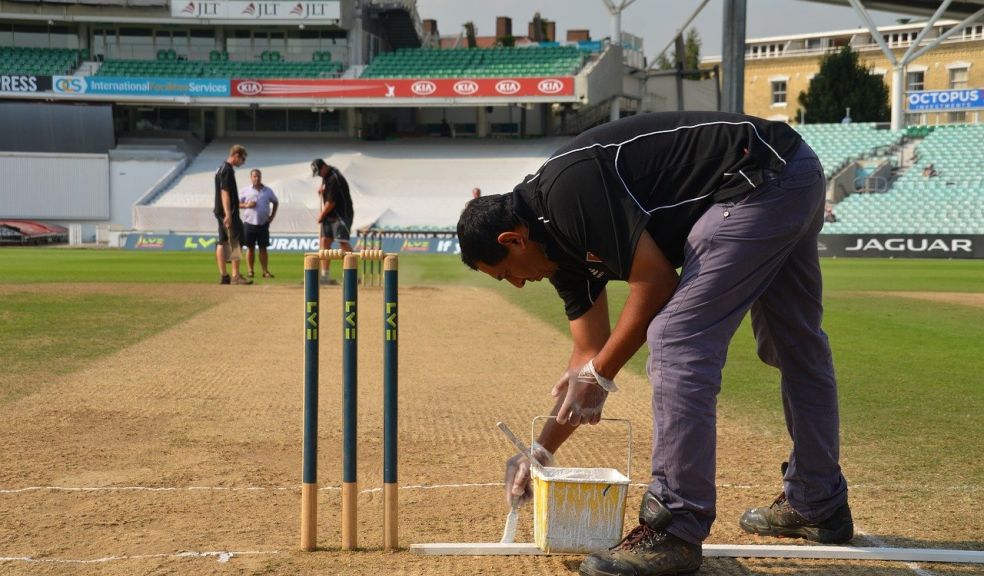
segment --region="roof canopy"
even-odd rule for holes
[[[939,0],[899,0],[895,1],[883,0],[863,0],[862,2],[867,9],[906,13],[921,16],[932,16],[940,5]],[[984,0],[958,0],[952,2],[944,13],[944,17],[961,20],[984,8]],[[847,6],[851,5],[850,0],[806,0],[813,2]]]

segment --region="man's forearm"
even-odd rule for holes
[[[629,277],[629,294],[612,334],[594,360],[594,367],[598,374],[612,380],[645,341],[650,322],[663,308],[671,298],[679,283],[679,275],[647,232],[642,232],[638,240]]]
[[[576,428],[567,424],[561,424],[557,423],[556,418],[550,418],[546,420],[537,440],[538,443],[553,454],[555,454],[562,444],[572,435]],[[562,395],[557,401],[549,414],[555,417],[564,399]]]
[[[222,189],[221,192],[221,199],[224,211],[224,217],[231,217],[231,196],[228,190]]]
[[[621,314],[611,335],[601,352],[596,356],[594,365],[599,374],[613,380],[621,369],[646,341],[648,326],[657,313],[664,307],[669,298],[661,294],[647,290],[639,286],[630,287],[630,292]]]

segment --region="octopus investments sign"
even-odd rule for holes
[[[959,90],[920,91],[908,92],[908,112],[946,111],[976,109],[984,109],[984,89],[961,89]]]

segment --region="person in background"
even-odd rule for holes
[[[472,197],[473,199],[481,197],[482,193],[480,188],[476,187],[472,189]]]
[[[316,159],[311,162],[312,175],[321,177],[322,181],[318,191],[321,203],[321,210],[317,220],[320,226],[320,249],[330,249],[336,238],[344,251],[352,251],[350,240],[350,232],[354,216],[354,209],[347,181],[338,169],[329,165],[322,159]],[[338,283],[329,277],[330,259],[321,259],[321,284],[332,285]]]
[[[259,258],[264,278],[274,278],[273,274],[269,271],[268,262],[269,230],[278,210],[279,201],[273,190],[262,183],[262,172],[258,169],[250,170],[251,185],[240,195],[240,206],[245,229],[244,237],[248,253],[247,259],[248,267],[248,277],[253,279],[256,251],[258,246]]]
[[[239,208],[240,207],[238,189],[234,169],[243,165],[248,155],[245,147],[237,144],[232,146],[228,156],[220,166],[215,175],[215,194],[213,211],[218,225],[218,241],[216,245],[216,260],[220,273],[220,284],[252,285],[253,281],[243,277],[240,273],[241,262],[237,259],[231,259],[232,277],[227,274],[226,261],[232,254],[226,254],[226,247],[232,243],[241,244],[243,236],[243,223],[240,217]]]

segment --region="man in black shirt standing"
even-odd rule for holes
[[[564,302],[574,345],[567,372],[553,388],[555,417],[542,430],[533,451],[548,459],[580,424],[597,424],[608,394],[617,390],[613,379],[641,345],[648,342],[653,421],[652,477],[640,511],[640,523],[616,548],[586,557],[580,574],[679,574],[699,569],[702,544],[715,518],[716,401],[729,342],[749,309],[761,360],[780,369],[783,404],[793,447],[784,475],[784,496],[771,506],[747,510],[738,523],[745,531],[764,535],[798,537],[825,543],[844,543],[854,536],[846,483],[839,464],[839,424],[836,386],[829,344],[822,328],[821,280],[817,244],[825,203],[825,176],[815,154],[788,125],[747,116],[712,112],[677,112],[634,116],[594,128],[571,140],[509,194],[485,196],[470,201],[457,223],[462,260],[471,267],[518,286],[548,278]],[[515,457],[507,463],[507,497],[514,505],[529,498],[529,465]],[[609,280],[627,281],[630,291],[614,330],[610,326],[605,287]]]
[[[353,251],[350,243],[351,229],[354,216],[354,210],[349,188],[347,181],[337,168],[329,165],[321,159],[316,159],[311,162],[312,176],[319,176],[323,179],[318,191],[321,202],[321,209],[318,219],[320,230],[320,249],[329,249],[336,238],[344,251]],[[321,284],[337,284],[329,275],[330,259],[321,259]]]
[[[232,255],[225,254],[225,248],[232,240],[241,245],[244,227],[239,212],[239,197],[234,168],[240,167],[246,162],[247,150],[242,145],[233,145],[228,156],[215,173],[215,186],[214,211],[218,224],[218,242],[216,246],[216,259],[220,274],[220,283],[248,285],[253,282],[240,274],[240,259],[231,259],[232,269],[232,278],[227,274],[226,259]]]

